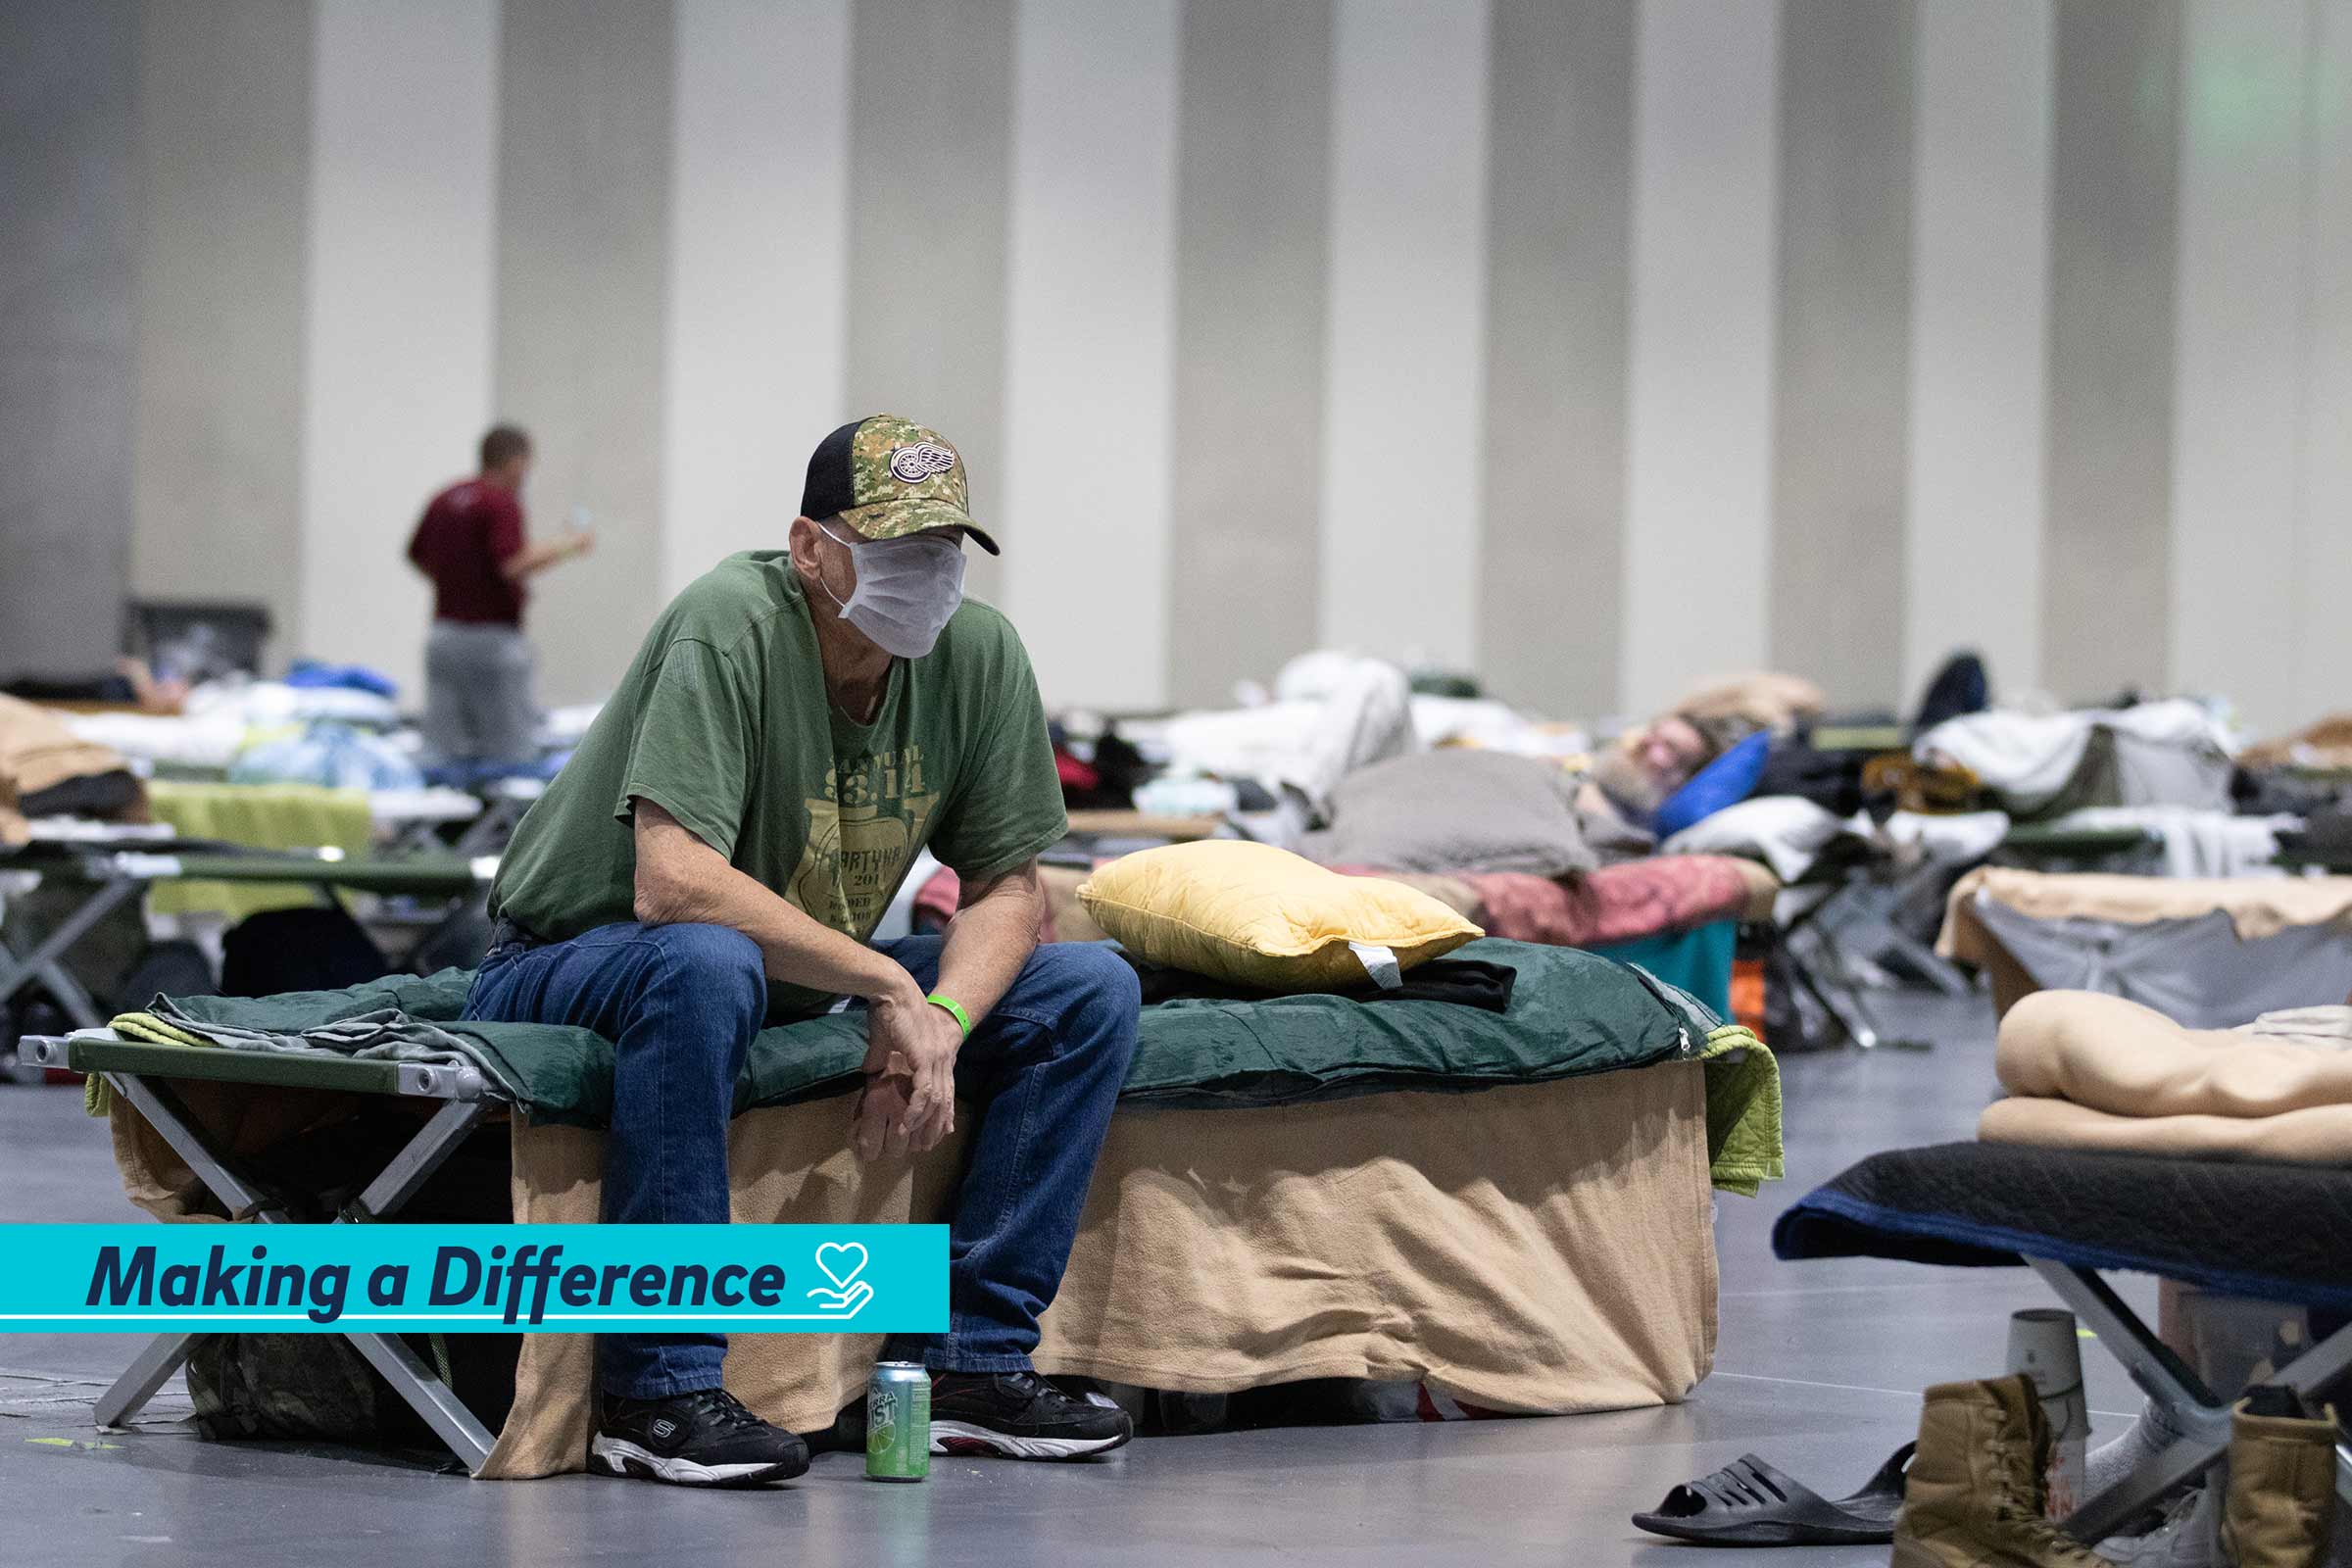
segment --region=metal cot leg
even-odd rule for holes
[[[2094,1272],[2046,1259],[2027,1258],[2030,1265],[2095,1334],[2148,1396],[2165,1406],[2180,1438],[2117,1484],[2085,1501],[2064,1524],[2069,1534],[2088,1544],[2109,1537],[2170,1490],[2206,1470],[2228,1451],[2229,1410],[2184,1362],[2160,1341]]]
[[[453,1101],[446,1102],[355,1200],[339,1223],[383,1221],[402,1208],[483,1120],[489,1107],[479,1101]]]
[[[35,946],[30,955],[21,959],[0,948],[0,1004],[37,980],[46,988],[77,1028],[101,1028],[106,1022],[86,990],[65,969],[61,959],[87,933],[123,902],[136,896],[145,884],[130,877],[117,877],[101,885],[74,912]]]
[[[189,1334],[164,1334],[153,1340],[95,1403],[95,1420],[100,1429],[124,1426],[185,1363],[196,1336]]]
[[[167,1083],[148,1081],[128,1073],[108,1073],[107,1083],[130,1103],[186,1162],[207,1188],[235,1213],[246,1214],[259,1223],[284,1223],[291,1217],[280,1206],[270,1204],[226,1164],[194,1124],[184,1104]],[[135,1415],[186,1360],[195,1336],[168,1333],[155,1338],[95,1405],[98,1426],[119,1427]]]
[[[2165,1346],[2094,1272],[2045,1259],[2028,1258],[2029,1265],[2088,1324],[2145,1394],[2166,1406],[2172,1422],[2184,1435],[2117,1485],[2089,1499],[2065,1522],[2068,1533],[2090,1544],[2111,1535],[2172,1489],[2205,1471],[2226,1454],[2230,1438],[2230,1402],[2216,1396],[2171,1348]],[[2276,1373],[2275,1381],[2314,1397],[2352,1370],[2352,1326],[2338,1331]],[[2337,1445],[2336,1484],[2339,1495],[2352,1505],[2352,1446]]]
[[[354,1333],[345,1336],[354,1347],[431,1428],[471,1472],[478,1472],[487,1459],[495,1440],[431,1367],[427,1366],[405,1342],[393,1334]]]
[[[1882,1042],[1858,991],[1846,973],[1832,942],[1817,929],[1797,924],[1782,934],[1790,975],[1861,1050],[1874,1050]]]
[[[346,1332],[345,1337],[471,1471],[478,1471],[487,1458],[494,1440],[436,1373],[394,1334]],[[190,1166],[207,1187],[235,1212],[263,1223],[289,1223],[290,1215],[243,1181],[194,1123],[183,1102],[168,1084],[127,1073],[111,1073],[107,1078]],[[448,1101],[401,1150],[335,1223],[348,1224],[384,1220],[396,1213],[481,1123],[491,1107],[479,1100]],[[137,1412],[186,1360],[194,1335],[169,1334],[155,1338],[96,1404],[100,1427],[120,1426]]]

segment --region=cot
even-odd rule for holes
[[[2049,872],[2127,869],[2159,846],[2159,836],[2143,828],[2116,826],[2101,827],[2047,822],[2016,824],[2009,829],[1991,863]]]
[[[470,1066],[197,1050],[126,1040],[108,1029],[21,1041],[18,1054],[24,1065],[100,1076],[173,1152],[233,1219],[266,1224],[291,1221],[283,1201],[251,1183],[174,1086],[188,1081],[421,1101],[435,1104],[432,1114],[333,1221],[356,1224],[390,1221],[496,1106],[482,1072]],[[469,1469],[478,1468],[490,1453],[493,1438],[448,1386],[398,1335],[346,1331],[343,1336]],[[196,1336],[167,1333],[152,1340],[95,1404],[95,1421],[102,1429],[125,1425],[186,1361]]]
[[[2352,989],[2352,877],[2281,877],[2201,880],[2088,874],[2051,874],[1986,866],[1964,876],[1951,892],[1937,951],[1987,972],[1997,1009],[2004,1013],[2025,994],[2043,988],[2096,991],[2144,1003],[2189,1028],[2230,1028],[2272,1010],[2341,1001]]]
[[[1905,859],[1852,838],[1829,847],[1797,885],[1798,893],[1824,889],[1812,902],[1793,907],[1778,926],[1795,979],[1861,1049],[1872,1049],[1882,1041],[1866,998],[1888,958],[1947,996],[1966,997],[1975,985],[1946,953],[1915,932],[1932,929],[1954,880],[1979,863],[2069,868],[2137,863],[2158,842],[2141,828],[2009,824],[1986,856],[1981,840],[1937,853],[1936,828],[1963,818],[1913,817],[1931,836],[1921,840],[1927,853]]]
[[[1767,1051],[1682,996],[1589,954],[1490,941],[1463,951],[1518,972],[1507,1013],[1428,1002],[1357,1003],[1334,995],[1152,1006],[1037,1359],[1043,1370],[1201,1394],[1323,1376],[1419,1380],[1483,1407],[1536,1414],[1679,1400],[1708,1369],[1715,1327],[1710,1186],[1750,1193],[1780,1172],[1778,1079]],[[470,1039],[477,1081],[377,1066],[367,1086],[340,1059],[181,1045],[138,1047],[104,1031],[24,1044],[36,1060],[98,1072],[120,1097],[110,1110],[127,1192],[159,1218],[264,1217],[262,1188],[246,1180],[181,1080],[203,1077],[210,1102],[250,1117],[259,1100],[313,1088],[447,1101],[368,1189],[366,1212],[383,1216],[493,1107],[510,1115],[514,1219],[558,1223],[597,1219],[612,1047],[580,1029],[455,1022],[467,977],[453,973],[286,1000],[186,999],[197,1019],[281,1028],[392,1005]],[[951,1200],[958,1152],[859,1167],[847,1151],[846,1100],[863,1055],[862,1022],[834,1014],[763,1032],[748,1059],[729,1144],[735,1218],[808,1223],[886,1223],[940,1216]],[[586,1339],[537,1334],[522,1346],[514,1409],[496,1436],[458,1420],[430,1373],[386,1346],[361,1347],[476,1475],[524,1478],[583,1464],[593,1363]],[[877,1340],[849,1336],[743,1336],[729,1353],[729,1386],[760,1414],[800,1431],[822,1430],[858,1394]],[[109,1396],[101,1411],[122,1420],[186,1350],[158,1343]]]
[[[2231,1399],[2208,1388],[2101,1279],[2102,1270],[2142,1271],[2227,1295],[2336,1309],[2352,1308],[2352,1171],[1964,1143],[1879,1153],[1857,1164],[1793,1204],[1774,1226],[1774,1251],[1784,1259],[1870,1256],[1953,1266],[2030,1265],[2151,1396],[2170,1406],[2182,1437],[2069,1516],[2067,1530],[2084,1543],[2107,1538],[2176,1486],[2205,1471],[2227,1452]],[[2352,1368],[2352,1325],[2329,1335],[2271,1377],[2302,1394],[2318,1396]],[[2352,1504],[2352,1447],[2338,1443],[2337,1494]],[[2271,1216],[2272,1224],[2248,1225],[2249,1214]]]
[[[76,945],[118,908],[160,883],[213,881],[455,900],[486,887],[496,870],[496,858],[441,854],[379,858],[344,856],[335,851],[269,852],[199,840],[158,840],[142,835],[130,838],[39,840],[0,855],[0,871],[27,871],[86,888],[86,895],[72,910],[19,953],[0,943],[0,1006],[37,983],[78,1028],[97,1028],[105,1021],[97,1003],[63,962]]]

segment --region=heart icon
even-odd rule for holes
[[[862,1272],[868,1260],[867,1249],[861,1244],[827,1243],[816,1248],[815,1260],[820,1270],[833,1281],[837,1290],[847,1292]],[[846,1263],[846,1268],[836,1265]]]

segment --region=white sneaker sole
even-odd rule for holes
[[[675,1485],[710,1487],[745,1487],[800,1475],[807,1466],[788,1463],[746,1463],[706,1465],[682,1458],[660,1456],[626,1440],[599,1435],[591,1443],[591,1469],[605,1475],[630,1479],[649,1479]]]
[[[1116,1448],[1129,1441],[1126,1435],[1097,1439],[1064,1439],[1018,1437],[963,1422],[935,1420],[932,1424],[930,1449],[932,1454],[947,1454],[957,1451],[947,1446],[952,1441],[968,1445],[961,1452],[984,1452],[1006,1458],[1049,1460],[1081,1457]]]

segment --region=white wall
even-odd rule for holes
[[[2295,594],[2285,570],[2247,570],[2248,564],[2292,561],[2303,499],[2299,468],[2307,371],[2299,349],[2305,329],[2303,224],[2278,224],[2278,214],[2300,212],[2306,183],[2306,62],[2298,45],[2307,6],[2300,0],[2188,0],[2183,51],[2174,411],[2171,641],[2173,678],[2196,688],[2234,693],[2251,722],[2267,730],[2291,721],[2279,677],[2291,668]]]
[[[425,494],[462,470],[493,416],[533,424],[542,439],[533,519],[544,528],[576,499],[607,511],[608,547],[550,577],[533,605],[550,696],[588,696],[610,681],[664,597],[728,550],[774,541],[795,508],[808,450],[838,421],[890,404],[934,420],[962,444],[1010,554],[984,574],[1029,636],[1050,701],[1146,707],[1200,699],[1326,640],[1505,669],[1513,690],[1639,711],[1779,648],[1846,702],[1909,701],[1927,669],[1961,643],[1986,654],[2002,689],[2218,688],[2269,730],[2352,703],[2352,0],[1916,3],[1865,52],[1870,80],[1820,87],[1840,6],[1852,0],[1621,0],[1558,34],[1496,0],[992,0],[910,36],[920,0],[140,0],[135,28],[93,29],[93,78],[116,81],[136,111],[54,126],[79,171],[25,231],[96,202],[131,236],[130,434],[89,494],[127,494],[133,592],[259,599],[278,612],[281,655],[341,657],[414,674],[424,625],[399,548]],[[1843,343],[1866,343],[1901,416],[1874,404],[1867,482],[1846,486],[1833,412]],[[17,432],[70,417],[66,349],[11,347]],[[105,456],[60,439],[24,441],[24,495],[78,494]],[[1823,259],[1847,225],[1873,260],[1869,300],[1840,308]],[[1526,135],[1574,179],[1524,197]],[[1570,52],[1578,69],[1532,75],[1500,47]],[[1855,560],[1875,612],[1845,616],[1835,575]],[[32,570],[0,586],[0,612],[32,625]],[[1519,343],[1494,302],[1522,318],[1574,324]],[[1571,232],[1551,218],[1563,190],[1595,215]],[[1907,167],[1882,156],[1891,115],[1911,135]],[[1592,620],[1584,637],[1550,635],[1545,608]],[[921,76],[942,49],[959,64],[936,91]]]
[[[492,0],[416,0],[395,10],[364,0],[318,0],[312,109],[311,215],[304,307],[300,619],[290,646],[324,661],[368,662],[416,689],[431,592],[402,555],[428,493],[473,469],[475,442],[491,418],[493,200],[499,10]]]
[[[1340,0],[1336,17],[1331,126],[1330,248],[1322,462],[1320,634],[1325,643],[1461,668],[1473,665],[1478,638],[1478,506],[1484,355],[1487,10],[1484,0]]]
[[[1706,673],[1757,667],[1768,642],[1776,233],[1778,0],[1653,0],[1642,9],[1637,55],[1631,379],[1621,705],[1629,712],[1651,711]]]
[[[1178,3],[1162,0],[1128,6],[1117,28],[1091,25],[1097,0],[1022,0],[1016,15],[1003,518],[990,518],[1004,548],[1002,606],[1023,630],[1042,686],[1068,703],[1133,708],[1164,703],[1172,515]]]
[[[2352,616],[2343,612],[2352,573],[2352,420],[2344,412],[2352,409],[2352,0],[2315,0],[2307,35],[2310,44],[2306,129],[2310,147],[2302,284],[2307,312],[2302,356],[2306,378],[2301,415],[2305,434],[2300,493],[2299,533],[2286,568],[2295,591],[2296,657],[2293,678],[2281,696],[2295,717],[2346,708],[2347,671],[2352,671]]]
[[[2040,667],[2041,539],[2045,523],[2043,446],[2048,301],[2047,248],[2054,37],[2052,0],[1986,0],[1983,4],[1922,6],[1918,12],[1913,244],[1912,423],[1906,534],[1909,612],[1901,685],[1917,692],[1951,649],[1972,644],[1994,670],[2015,675]]]
[[[808,451],[843,418],[847,261],[849,25],[846,11],[829,0],[680,0],[674,84],[675,135],[672,154],[667,387],[662,526],[662,590],[671,594],[735,550],[783,547],[803,487]]]

